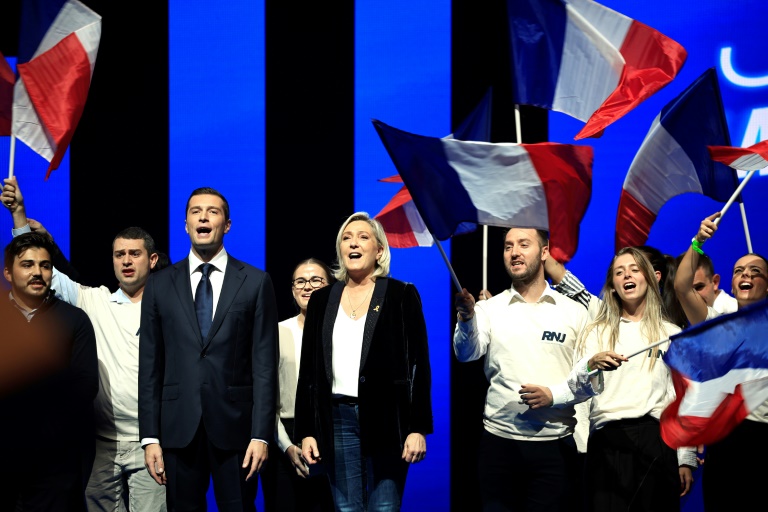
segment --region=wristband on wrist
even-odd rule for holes
[[[695,237],[691,239],[691,244],[694,251],[701,255],[704,255],[704,252],[701,247],[703,243],[699,242]]]

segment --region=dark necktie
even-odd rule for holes
[[[213,307],[213,292],[209,277],[210,272],[216,267],[209,263],[204,263],[198,268],[201,270],[202,276],[198,284],[195,297],[195,309],[198,322],[201,332],[203,338],[205,339],[212,323]]]

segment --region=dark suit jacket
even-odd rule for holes
[[[188,258],[150,276],[143,294],[142,304],[139,361],[139,425],[141,438],[157,437],[164,448],[182,448],[189,445],[202,419],[209,439],[216,447],[225,450],[244,450],[252,438],[270,440],[274,430],[277,377],[277,309],[272,281],[268,274],[229,255],[222,289],[208,336],[203,340],[196,317],[191,287]]]
[[[389,278],[378,278],[376,282],[365,321],[358,387],[360,432],[363,455],[377,455],[400,456],[407,434],[415,432],[428,434],[433,432],[433,420],[431,404],[431,377],[426,328],[419,295],[414,285]],[[328,460],[333,458],[332,399],[332,335],[344,285],[340,282],[313,292],[309,304],[303,333],[302,350],[295,414],[295,432],[297,441],[306,437],[316,437],[321,456]]]

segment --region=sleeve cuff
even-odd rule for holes
[[[692,447],[682,447],[677,449],[678,466],[682,466],[685,465],[694,468],[698,468],[698,462],[696,456],[696,449]]]
[[[27,224],[26,225],[20,228],[13,228],[12,231],[12,236],[14,237],[18,236],[22,234],[28,233],[32,231],[30,226],[31,225]]]

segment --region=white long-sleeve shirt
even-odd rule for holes
[[[458,360],[462,362],[475,360],[485,356],[485,372],[490,384],[486,397],[484,413],[484,427],[489,433],[510,439],[540,441],[559,438],[573,434],[576,423],[573,405],[532,410],[520,403],[519,389],[523,383],[551,386],[564,381],[572,370],[575,343],[579,334],[587,322],[587,312],[581,305],[548,287],[537,302],[528,303],[512,287],[498,295],[476,304],[474,316],[467,322],[457,321],[453,339],[454,351]]]

